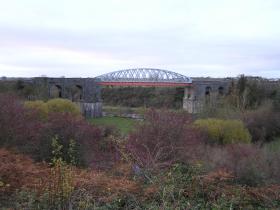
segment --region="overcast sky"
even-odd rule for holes
[[[101,74],[122,69],[141,67],[161,68],[177,72],[189,76],[210,76],[215,77],[236,76],[240,74],[255,75],[271,78],[280,77],[280,0],[136,0],[0,0],[0,76],[29,77],[44,75],[55,77],[94,77]]]

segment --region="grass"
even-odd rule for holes
[[[103,106],[103,111],[108,113],[118,115],[123,114],[127,113],[125,114],[130,114],[132,113],[137,114],[144,115],[144,114],[146,110],[146,108],[142,107],[131,107],[115,106]]]
[[[265,146],[269,151],[273,151],[275,152],[280,151],[280,137],[277,138],[276,138],[271,142],[266,144]]]
[[[136,123],[136,121],[132,119],[119,117],[109,117],[105,116],[107,117],[98,118],[94,118],[90,119],[90,122],[96,125],[109,125],[114,126],[118,129],[120,130],[121,134],[126,135],[131,131],[133,130],[134,126]]]

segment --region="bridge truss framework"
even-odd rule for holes
[[[191,86],[192,82],[191,78],[185,76],[171,71],[163,70],[159,69],[143,68],[138,68],[134,69],[129,69],[117,71],[106,74],[96,77],[98,80],[98,84],[105,86],[161,86],[166,87]]]

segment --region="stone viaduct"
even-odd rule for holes
[[[198,78],[190,78],[174,72],[163,70],[142,68],[140,69],[131,69],[113,72],[108,74],[105,74],[95,78],[59,78],[37,77],[26,80],[24,80],[24,83],[28,83],[35,87],[38,94],[35,99],[50,98],[65,98],[77,103],[79,106],[83,114],[87,117],[98,117],[102,116],[101,86],[111,85],[112,86],[145,86],[174,87],[185,87],[185,95],[183,101],[183,109],[187,110],[190,113],[196,113],[200,112],[205,104],[214,103],[218,101],[228,93],[230,84],[232,80],[228,79]]]

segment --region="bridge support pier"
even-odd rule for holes
[[[91,118],[102,117],[102,102],[91,103],[79,102],[76,104],[78,105],[80,109],[82,114],[87,118]]]
[[[195,113],[199,113],[202,109],[203,104],[198,100],[194,94],[194,88],[193,86],[189,86],[185,88],[185,91],[183,101],[183,109],[190,113],[195,114]]]

